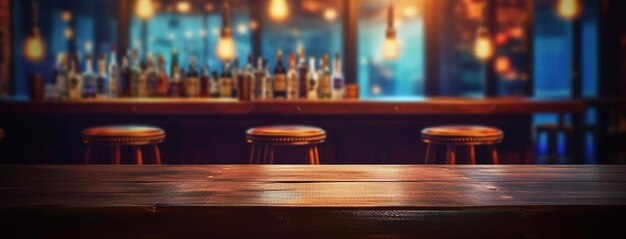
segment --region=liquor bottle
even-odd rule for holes
[[[131,76],[130,85],[131,97],[133,98],[137,98],[141,97],[142,89],[141,89],[145,82],[145,76],[141,68],[140,64],[139,53],[136,49],[132,51],[132,61]]]
[[[296,68],[296,59],[295,54],[292,53],[289,58],[289,70],[287,74],[287,98],[290,99],[298,99],[299,97],[299,81],[298,72]]]
[[[309,61],[309,69],[307,80],[307,99],[311,100],[315,100],[318,99],[318,74],[316,70],[315,69],[316,61],[314,57],[311,57]]]
[[[183,95],[183,86],[181,80],[181,74],[180,70],[177,65],[172,68],[172,79],[169,85],[168,92],[169,96],[173,98],[181,98]]]
[[[86,59],[85,70],[82,76],[83,80],[83,98],[95,98],[96,96],[97,81],[97,77],[93,70],[93,58],[91,55],[87,55]]]
[[[205,98],[211,97],[210,96],[210,91],[211,79],[208,65],[205,64],[203,67],[201,76],[200,77],[200,97]]]
[[[120,91],[119,92],[120,85],[121,73],[120,68],[117,62],[116,52],[116,48],[114,45],[111,49],[110,58],[110,62],[108,68],[109,84],[108,88],[109,94],[109,98],[115,98],[119,97]]]
[[[53,73],[52,81],[53,87],[55,89],[57,97],[55,98],[67,98],[68,75],[67,62],[67,55],[64,53],[59,53],[57,60],[57,65]]]
[[[219,75],[217,71],[213,71],[212,74],[210,88],[210,92],[211,98],[220,98],[220,79]]]
[[[234,61],[233,67],[231,73],[232,71],[231,88],[231,98],[237,98],[239,89],[238,88],[238,78],[241,73],[239,67],[239,60],[237,57]]]
[[[303,99],[307,99],[308,97],[308,81],[309,71],[307,65],[304,48],[300,48],[299,51],[299,62],[298,71],[299,93],[299,98]]]
[[[82,98],[82,92],[83,82],[82,77],[78,71],[78,57],[77,53],[73,53],[69,58],[70,65],[68,77],[69,77],[68,86],[68,99],[73,100],[77,100]]]
[[[156,69],[154,56],[152,53],[148,53],[147,58],[147,66],[145,70],[145,75],[147,83],[146,92],[147,96],[150,97],[154,97],[158,96],[157,92],[158,78],[158,74]]]
[[[129,61],[128,55],[122,58],[122,66],[120,75],[120,79],[121,81],[119,85],[120,85],[119,94],[120,97],[124,97],[126,98],[131,96],[130,85],[132,74]]]
[[[283,53],[280,49],[277,53],[277,64],[274,70],[274,86],[273,84],[274,98],[277,99],[286,99],[287,97],[287,71],[283,65]]]
[[[332,86],[332,99],[337,100],[341,100],[344,98],[345,90],[345,81],[344,76],[342,71],[342,67],[340,55],[339,53],[336,53],[334,63],[332,81],[333,81]]]
[[[263,62],[264,64],[263,58],[259,57],[257,61],[257,66],[255,70],[253,70],[254,74],[253,83],[253,99],[256,100],[264,99],[265,86],[264,85],[265,70],[263,68]]]
[[[156,95],[159,97],[165,97],[168,95],[169,79],[165,66],[165,60],[163,55],[159,53],[158,60],[158,69],[156,87]]]
[[[97,65],[98,67],[98,72],[96,82],[96,98],[102,99],[103,98],[108,98],[109,94],[108,88],[109,84],[109,76],[107,73],[107,69],[106,56],[104,52],[100,53]]]
[[[253,93],[252,88],[252,84],[254,76],[253,61],[254,61],[252,55],[248,56],[247,64],[244,69],[241,70],[237,76],[238,90],[238,97],[239,101],[251,101]]]
[[[196,98],[200,95],[199,82],[199,73],[197,70],[195,57],[192,57],[190,61],[188,71],[184,82],[185,86],[185,89],[186,97],[192,98]]]
[[[224,63],[224,69],[221,75],[220,80],[220,97],[223,98],[230,98],[232,95],[232,75],[230,65],[230,61],[229,63],[228,61]]]
[[[171,76],[169,76],[173,79],[175,72],[175,68],[178,69],[180,68],[179,63],[178,56],[178,52],[176,48],[172,49],[171,58],[172,59],[170,71]]]
[[[332,97],[332,76],[330,71],[329,62],[329,57],[327,54],[323,56],[322,61],[320,72],[318,76],[319,77],[318,88],[318,97],[321,99],[331,99]]]
[[[264,75],[263,79],[264,91],[263,98],[266,99],[273,99],[274,97],[274,92],[272,79],[270,71],[270,67],[269,63],[267,59],[265,59],[264,62]]]

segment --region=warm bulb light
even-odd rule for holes
[[[191,11],[191,4],[187,1],[179,1],[176,6],[178,12],[181,13],[187,13]]]
[[[400,46],[398,41],[395,37],[393,38],[385,38],[383,45],[383,55],[384,59],[389,60],[394,60],[398,58],[400,53]]]
[[[270,17],[274,20],[279,21],[285,20],[288,16],[289,15],[289,11],[286,0],[271,0],[269,7],[269,13]]]
[[[557,5],[559,15],[564,18],[570,20],[575,18],[579,15],[580,7],[578,0],[559,0],[558,7]]]
[[[63,10],[61,13],[61,18],[64,22],[68,22],[72,20],[72,13],[68,10]]]
[[[477,38],[474,44],[474,53],[475,57],[481,60],[486,60],[492,57],[494,52],[493,45],[488,31],[486,27],[480,27],[478,31]]]
[[[74,32],[72,28],[66,28],[64,31],[64,35],[66,38],[67,39],[72,39],[74,36]]]
[[[137,4],[136,5],[136,16],[143,20],[147,20],[151,18],[154,14],[154,8],[152,2],[152,0],[138,0]]]
[[[333,21],[337,19],[337,15],[338,15],[336,10],[332,8],[327,8],[329,9],[324,10],[323,16],[325,20],[329,21]]]
[[[32,62],[38,62],[42,60],[45,56],[45,53],[46,49],[45,44],[43,40],[40,36],[38,30],[36,30],[36,32],[30,36],[26,38],[23,48],[23,52],[26,59]]]
[[[225,61],[229,61],[235,59],[236,55],[236,51],[234,39],[231,37],[220,37],[216,47],[217,57],[221,60]]]

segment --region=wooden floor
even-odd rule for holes
[[[611,238],[626,238],[623,226],[626,221],[626,166],[353,166],[222,166],[0,166],[0,225],[6,225],[4,232],[11,236],[25,237],[116,238],[244,237],[253,238],[430,238],[452,237],[507,238],[581,238],[601,236]],[[23,226],[29,226],[38,230],[17,230]]]

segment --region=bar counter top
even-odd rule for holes
[[[202,166],[0,166],[0,223],[5,226],[4,235],[26,237],[69,238],[92,235],[102,238],[348,238],[491,238],[623,238],[626,208],[626,166],[406,166],[384,165],[317,166],[277,165],[271,166],[213,165]],[[25,227],[37,228],[33,230],[17,229]]]
[[[117,114],[126,115],[524,115],[536,113],[579,113],[584,111],[585,101],[581,100],[561,99],[515,98],[416,98],[397,100],[311,101],[300,100],[291,101],[282,101],[278,100],[264,101],[240,102],[236,100],[196,99],[117,99],[103,100],[57,101],[32,102],[18,99],[0,100],[0,113],[41,114],[98,115],[113,115]]]

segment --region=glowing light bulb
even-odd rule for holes
[[[270,2],[269,9],[269,13],[270,17],[274,20],[279,21],[285,20],[288,16],[289,15],[289,11],[288,6],[286,0],[273,0]]]
[[[383,46],[383,55],[384,59],[388,60],[392,60],[397,59],[400,53],[400,48],[399,43],[395,37],[393,38],[385,38],[385,40]]]
[[[564,18],[570,20],[575,18],[579,15],[580,9],[580,5],[578,1],[579,0],[559,0],[557,8],[558,10],[559,15]]]
[[[68,10],[63,10],[61,13],[61,18],[64,22],[68,22],[72,20],[72,13]]]
[[[154,14],[154,8],[152,2],[152,0],[138,0],[137,4],[136,5],[136,16],[143,20],[147,20],[151,18]]]
[[[191,11],[191,4],[187,1],[179,1],[176,6],[177,11],[181,13],[187,13]]]
[[[234,40],[231,35],[230,37],[220,37],[216,47],[217,57],[221,60],[225,61],[229,61],[235,58],[236,56],[236,49]]]
[[[67,38],[65,39],[70,39],[74,37],[74,32],[72,28],[66,28],[64,31],[64,36]]]
[[[486,60],[492,57],[494,53],[493,45],[487,28],[483,26],[478,29],[477,38],[474,44],[474,53],[475,57],[481,60]]]
[[[24,44],[23,49],[23,53],[26,59],[33,62],[38,62],[42,60],[45,56],[46,48],[45,44],[39,33],[39,29],[35,29],[32,35],[26,38]]]
[[[338,14],[336,10],[332,8],[327,8],[329,9],[324,10],[323,16],[325,20],[329,21],[333,21],[337,19],[337,16]]]

